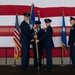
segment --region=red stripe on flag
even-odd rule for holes
[[[15,28],[14,33],[16,33],[19,37],[20,35],[20,34]]]
[[[14,34],[14,26],[0,26],[0,36],[13,36]],[[53,27],[53,37],[60,36],[61,36],[62,27],[60,26],[56,27]],[[66,26],[67,36],[69,35],[70,30],[71,26]],[[15,32],[19,37],[21,35],[16,33],[18,32]]]
[[[20,40],[20,38],[19,38],[15,35],[14,34],[14,38],[17,42],[17,44]]]
[[[7,50],[7,57],[11,58],[14,57],[14,47],[2,47],[4,48],[0,48],[0,57],[6,57],[6,48]],[[61,52],[62,48],[60,47],[55,47],[57,48],[53,48],[52,51],[52,56],[55,57],[61,57]],[[64,57],[69,57],[70,55],[70,48],[68,48],[68,52],[67,54],[64,50]],[[34,57],[33,53],[33,49],[30,49],[30,57],[33,58]],[[45,51],[43,55],[45,56],[43,57],[46,57]]]
[[[14,37],[19,41],[20,41],[20,36],[19,32],[15,29],[14,33]]]
[[[35,16],[38,17],[37,11],[39,10],[40,12],[40,16],[41,18],[45,17],[49,17],[54,16],[52,17],[58,16],[62,16],[62,13],[64,9],[65,15],[66,16],[75,16],[75,7],[53,7],[43,8],[35,7]],[[15,5],[0,5],[0,15],[15,15],[16,13],[16,11],[18,11],[18,15],[21,15],[25,12],[30,12],[30,10],[31,6],[27,6]]]

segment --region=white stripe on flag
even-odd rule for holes
[[[0,16],[0,26],[16,26],[14,25],[15,23],[15,16],[11,16],[13,15],[9,16]],[[42,24],[42,28],[45,27],[44,19],[47,18],[51,18],[52,20],[52,25],[51,23],[52,27],[61,26],[62,26],[62,17],[46,17],[44,18],[40,18],[40,19],[42,23],[41,26]],[[65,18],[65,22],[66,26],[70,26],[69,20],[70,18],[70,16],[66,17]],[[19,22],[19,26],[20,24],[23,20],[23,16],[19,16],[18,18]],[[36,20],[38,19],[37,17]],[[75,17],[75,16],[74,15],[74,17]],[[4,22],[3,23],[3,21],[4,21]]]
[[[2,36],[0,38],[0,47],[15,47],[13,40],[13,36],[4,36],[6,37]],[[57,36],[59,37],[53,37],[53,39],[55,47],[61,47],[61,37]],[[67,37],[67,42],[68,40],[68,35]]]
[[[68,7],[75,7],[75,0],[41,0],[43,1],[37,0],[1,0],[0,3],[0,5],[27,5],[31,6],[32,3],[34,3],[34,5],[42,8],[49,7],[63,7],[61,6]]]

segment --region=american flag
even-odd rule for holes
[[[14,38],[13,39],[15,44],[14,57],[17,61],[20,57],[21,55],[21,50],[20,37],[20,33],[18,20],[18,14],[16,14],[16,19],[14,32]]]
[[[15,18],[16,10],[18,11],[19,21],[20,24],[23,20],[23,15],[21,15],[25,12],[30,12],[31,7],[32,3],[34,4],[35,8],[34,7],[35,11],[35,20],[39,19],[38,18],[38,11],[40,11],[40,15],[41,27],[44,28],[45,28],[45,26],[44,19],[47,18],[51,18],[52,20],[51,26],[53,27],[53,35],[54,47],[55,45],[54,51],[58,51],[55,53],[53,53],[54,56],[57,55],[58,52],[58,55],[61,55],[60,52],[62,45],[61,40],[62,24],[62,13],[64,9],[64,12],[65,18],[67,37],[67,41],[68,39],[69,33],[71,25],[70,26],[69,20],[70,16],[71,16],[75,17],[75,0],[41,0],[43,1],[39,0],[1,0],[0,3],[0,44],[1,42],[0,47],[14,47],[13,38],[14,33],[13,35],[14,30]]]

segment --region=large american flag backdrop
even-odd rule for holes
[[[52,52],[53,57],[60,57],[61,55],[61,39],[62,23],[62,12],[64,11],[65,18],[65,22],[67,33],[67,41],[68,39],[69,31],[71,26],[69,22],[69,17],[72,16],[74,17],[75,15],[75,0],[1,0],[0,3],[0,57],[5,57],[5,51],[7,48],[7,56],[9,57],[13,57],[14,53],[14,46],[15,46],[13,41],[14,31],[15,21],[16,15],[16,11],[18,11],[18,16],[19,24],[21,23],[23,19],[23,15],[21,15],[25,12],[30,12],[31,7],[32,3],[33,3],[35,7],[35,11],[36,21],[38,18],[38,11],[40,11],[40,19],[42,23],[41,25],[43,25],[40,27],[45,28],[44,19],[45,18],[50,18],[52,19],[52,23],[51,25],[53,28],[53,39],[55,47]],[[68,53],[67,55],[64,51],[64,56],[69,56],[69,51],[68,49]],[[33,54],[31,49],[31,57],[33,57]]]

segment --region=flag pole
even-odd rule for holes
[[[38,48],[38,43],[36,42],[37,38],[38,37],[35,38],[36,46],[36,52],[37,56],[38,68],[38,74],[39,72],[39,59]],[[38,33],[34,32],[35,36],[36,36],[38,35],[36,34]],[[38,14],[39,16],[39,12],[38,10]]]
[[[36,47],[37,59],[39,58],[38,51],[38,43],[36,41]],[[36,32],[35,31],[35,36],[37,36]],[[34,39],[37,40],[37,37]]]
[[[11,65],[11,67],[16,67],[16,60],[15,57],[14,57],[14,62],[13,62],[13,65]],[[16,49],[15,47],[14,49]],[[14,51],[14,52],[16,52]],[[14,56],[16,56],[14,55]],[[15,46],[16,47],[16,46]]]
[[[61,66],[64,66],[63,61],[64,53],[64,49],[62,47],[61,52]]]
[[[16,59],[14,58],[14,64],[13,67],[16,67]],[[16,10],[16,15],[18,15],[18,10]],[[16,49],[16,45],[15,45],[15,49]],[[14,51],[14,52],[16,52]],[[15,54],[15,53],[14,53]],[[15,56],[15,55],[14,55]]]
[[[44,49],[43,51],[42,55],[43,53],[42,59],[43,67],[44,65]],[[40,11],[38,9],[38,21],[40,21]]]
[[[39,63],[39,59],[38,48],[38,43],[36,42],[37,38],[37,37],[35,39],[36,49],[37,59],[38,65]],[[30,13],[31,15],[34,5],[34,4],[32,2]],[[34,30],[34,36],[36,36],[37,36],[37,34]],[[30,18],[29,22],[30,22],[32,17],[30,15]],[[38,74],[39,72],[39,64],[38,66]]]
[[[40,21],[40,11],[38,9],[38,21]]]
[[[14,58],[14,63],[12,67],[16,67],[16,61],[15,57]],[[15,49],[14,51],[14,56],[15,56]],[[16,50],[16,46],[15,44],[15,48]]]
[[[32,2],[30,13],[31,15],[32,9],[34,6],[34,4]],[[31,17],[29,17],[29,22],[30,24]]]
[[[5,61],[6,66],[7,64],[7,47],[5,51],[6,51],[5,54],[6,52]]]
[[[12,67],[16,67],[16,61],[15,57],[14,58],[14,63]],[[16,15],[18,15],[18,10],[16,10]],[[15,56],[15,50],[14,51],[14,56]],[[16,44],[15,46],[14,50],[15,48],[16,50]]]
[[[39,59],[38,48],[38,43],[36,42],[37,38],[38,37],[35,38],[36,46],[36,52],[37,56],[38,68],[38,74],[39,72]],[[36,35],[37,36],[36,32],[33,33],[35,33],[35,37]]]
[[[71,67],[72,64],[71,55],[70,53],[69,60],[69,64]],[[70,47],[69,46],[69,48],[70,48]]]
[[[64,53],[63,42],[62,44],[61,55],[61,66],[64,66],[63,61]],[[64,16],[64,10],[62,13],[62,16]]]
[[[62,45],[61,54],[61,66],[65,66],[63,61],[64,59],[64,45],[62,41]],[[64,10],[62,13],[62,16],[64,16]]]

